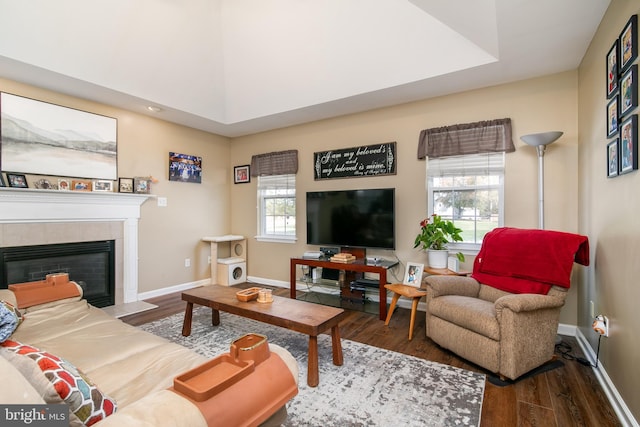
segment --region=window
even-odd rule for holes
[[[427,160],[427,189],[428,211],[429,215],[434,213],[452,221],[458,227],[462,229],[463,242],[449,244],[450,249],[479,249],[480,245],[485,234],[495,228],[504,225],[504,171],[505,153],[484,153],[478,154],[435,158]]]
[[[285,241],[295,241],[296,237],[296,207],[295,174],[287,174],[285,175],[271,175],[258,177],[258,240]]]

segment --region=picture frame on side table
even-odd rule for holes
[[[615,93],[617,88],[618,82],[618,40],[616,40],[607,55],[606,60],[607,93],[607,99],[611,98]]]
[[[403,282],[403,284],[419,288],[421,285],[422,276],[424,271],[424,264],[415,263],[411,262],[408,262],[407,265]]]
[[[113,182],[109,180],[96,180],[91,184],[93,184],[92,188],[94,192],[113,192]]]
[[[133,193],[134,191],[134,179],[132,178],[119,178],[119,184],[118,189],[120,193]]]
[[[620,141],[619,154],[620,160],[619,173],[624,174],[638,169],[638,156],[637,123],[637,115],[632,115],[620,123]]]
[[[629,20],[625,26],[619,37],[619,45],[620,59],[619,72],[623,74],[634,61],[636,58],[638,53],[637,40],[637,15],[633,15]]]
[[[618,176],[619,172],[619,139],[617,138],[607,144],[607,177],[610,178]]]
[[[638,104],[638,93],[637,74],[638,66],[633,64],[623,75],[620,80],[620,103],[619,107],[620,117],[623,117],[632,111]]]
[[[607,133],[607,138],[610,138],[617,134],[618,130],[619,111],[618,104],[618,98],[617,94],[608,102],[607,107],[606,115],[607,127],[606,125]]]
[[[250,165],[244,165],[240,166],[235,166],[234,169],[234,184],[245,183],[249,183],[250,181]]]
[[[19,188],[28,188],[28,185],[26,177],[24,174],[21,174],[7,173],[7,180],[9,184],[10,187]]]
[[[151,178],[149,177],[134,177],[134,192],[137,194],[149,194],[150,192],[151,182]]]

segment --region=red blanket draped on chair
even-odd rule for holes
[[[472,277],[480,282],[511,293],[528,293],[547,294],[552,285],[556,285],[569,288],[571,273],[574,261],[585,266],[589,264],[589,244],[586,236],[562,232],[533,229],[520,229],[505,227],[495,229],[485,235],[482,246],[474,262]]]

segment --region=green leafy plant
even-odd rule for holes
[[[414,248],[420,247],[424,250],[445,250],[447,244],[453,241],[460,241],[464,240],[461,236],[462,230],[454,225],[453,221],[443,220],[438,214],[433,214],[430,218],[426,218],[420,222],[421,232],[415,237]],[[456,255],[460,261],[464,261],[464,255],[460,251]]]

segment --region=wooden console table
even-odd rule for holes
[[[353,272],[359,272],[364,273],[366,272],[379,274],[379,316],[380,320],[385,320],[387,315],[387,291],[384,285],[387,284],[387,269],[391,266],[384,266],[379,264],[375,265],[367,264],[365,260],[359,259],[352,263],[339,263],[323,260],[315,259],[291,258],[290,263],[290,298],[296,299],[296,266],[301,265]]]

